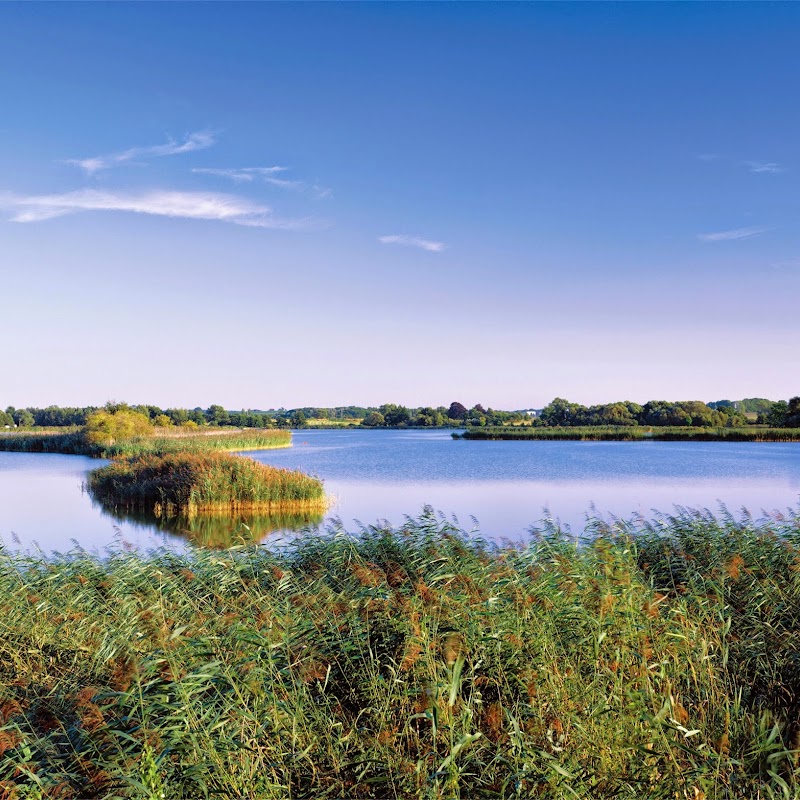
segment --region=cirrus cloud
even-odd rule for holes
[[[403,235],[385,235],[379,237],[379,241],[383,244],[394,244],[419,248],[431,252],[442,252],[446,247],[445,243],[426,239],[415,236]]]
[[[266,183],[284,189],[309,193],[318,199],[329,198],[332,194],[332,189],[316,184],[310,185],[304,181],[299,180],[275,177],[276,175],[287,171],[288,167],[280,166],[272,166],[268,167],[216,168],[192,168],[193,173],[225,178],[238,182],[252,182],[257,178]]]
[[[743,228],[707,233],[697,234],[697,238],[701,241],[706,242],[713,242],[739,240],[752,237],[760,234],[769,231],[770,227],[743,227]]]
[[[94,211],[107,211],[126,212],[175,218],[226,222],[243,226],[278,229],[295,229],[311,227],[315,222],[308,219],[282,219],[274,216],[270,207],[254,203],[237,195],[209,192],[191,192],[160,190],[132,193],[101,191],[89,189],[59,194],[22,196],[10,195],[0,198],[0,205],[12,211],[11,221],[23,223],[36,222],[81,212]]]
[[[773,174],[785,171],[781,165],[775,162],[745,161],[744,164],[752,173],[768,173]]]
[[[288,167],[278,166],[272,166],[270,167],[225,168],[193,168],[191,172],[199,174],[205,174],[214,176],[227,178],[237,182],[251,182],[257,177],[261,177],[266,178],[277,173],[285,172]]]
[[[106,169],[133,161],[139,158],[161,157],[180,154],[205,149],[212,146],[216,140],[210,132],[201,131],[187,135],[182,142],[177,142],[171,139],[160,145],[131,147],[121,152],[79,159],[67,159],[64,163],[80,167],[90,175]]]

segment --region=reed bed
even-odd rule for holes
[[[193,452],[220,451],[233,452],[290,447],[292,442],[291,432],[286,430],[266,429],[191,431],[160,432],[155,435],[141,436],[112,442],[94,443],[88,440],[83,429],[74,428],[67,432],[56,432],[52,431],[0,434],[0,450],[31,452],[49,452],[84,455],[106,458],[121,456],[128,457],[150,453],[159,454],[179,452]]]
[[[92,455],[94,448],[86,442],[81,429],[76,428],[65,431],[61,429],[56,431],[49,430],[6,433],[0,433],[0,451],[43,453],[54,453],[88,455]]]
[[[162,454],[182,452],[197,453],[212,451],[237,452],[292,447],[292,434],[289,430],[266,429],[252,429],[228,431],[224,430],[193,432],[160,433],[154,436],[122,441],[106,447],[104,457],[122,456],[127,457],[141,455],[147,453]]]
[[[325,499],[321,481],[304,473],[265,465],[251,459],[220,452],[194,452],[181,450],[173,453],[148,453],[127,458],[117,458],[110,465],[91,472],[88,477],[89,492],[101,504],[118,512],[144,513],[166,518],[216,514],[227,515],[243,511],[302,511],[325,510]]]
[[[48,560],[0,552],[0,793],[19,798],[512,798],[794,798],[800,789],[797,746],[800,693],[800,517],[795,514],[762,522],[686,511],[650,522],[593,524],[594,539],[580,546],[550,529],[524,547],[498,550],[428,513],[396,530],[369,526],[353,536],[337,531],[305,537],[279,551],[255,548],[141,556],[116,552],[103,560],[75,552]]]
[[[565,440],[588,441],[719,441],[742,442],[800,442],[800,428],[776,428],[754,427],[728,428],[675,427],[616,426],[588,426],[584,427],[512,427],[470,428],[460,434],[453,432],[452,437],[473,440]]]

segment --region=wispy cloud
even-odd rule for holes
[[[753,173],[779,173],[785,171],[783,167],[779,164],[774,162],[746,161],[743,164]]]
[[[379,237],[379,241],[384,244],[395,244],[419,248],[431,252],[442,252],[447,247],[444,243],[407,235],[386,235]]]
[[[744,167],[752,173],[772,174],[784,172],[786,168],[777,162],[769,162],[754,160],[748,160],[738,161],[733,158],[714,153],[700,153],[695,155],[698,160],[706,162],[724,161],[726,165],[734,167]]]
[[[749,238],[761,234],[770,230],[770,227],[744,227],[736,229],[709,233],[698,234],[697,237],[700,241],[709,242],[729,241]]]
[[[128,212],[166,217],[227,222],[244,226],[279,229],[296,229],[312,227],[315,223],[311,219],[281,219],[274,216],[271,208],[253,203],[246,199],[235,195],[203,192],[188,192],[156,190],[136,194],[85,190],[61,194],[24,196],[8,195],[0,198],[0,205],[12,211],[12,221],[24,223],[36,222],[85,211],[107,211]]]
[[[224,178],[239,182],[252,182],[258,178],[265,183],[284,189],[301,192],[308,192],[320,200],[332,196],[332,190],[315,184],[309,185],[306,181],[275,177],[278,174],[288,171],[288,167],[280,166],[272,166],[270,167],[219,168],[192,168],[193,173],[210,175]]]
[[[281,166],[273,166],[269,167],[227,168],[193,168],[191,172],[201,174],[206,174],[214,176],[227,178],[237,182],[252,182],[255,178],[260,177],[264,178],[272,176],[278,173],[285,172],[288,168]]]
[[[161,145],[133,147],[117,153],[79,159],[67,159],[65,163],[80,167],[90,175],[109,168],[143,158],[160,157],[185,153],[208,148],[215,144],[215,138],[210,132],[203,131],[190,134],[182,141],[169,140]]]

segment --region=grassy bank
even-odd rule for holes
[[[0,434],[0,451],[33,452],[47,452],[84,455],[95,457],[112,458],[118,456],[134,456],[146,453],[161,454],[179,452],[226,451],[230,452],[291,447],[291,431],[272,429],[216,429],[199,431],[183,431],[179,429],[167,429],[150,435],[104,442],[92,442],[88,440],[83,429],[76,428],[65,432],[28,432]]]
[[[325,509],[325,499],[321,481],[298,471],[275,468],[250,459],[219,452],[202,452],[180,451],[169,453],[148,453],[127,458],[118,458],[110,465],[93,471],[88,477],[89,491],[100,503],[116,511],[151,514],[157,517],[190,517],[200,514],[228,514],[244,511],[295,511]]]
[[[800,442],[800,428],[768,428],[764,427],[720,428],[680,427],[610,426],[606,427],[523,427],[469,428],[461,434],[454,433],[452,437],[473,440],[566,440],[589,441],[720,441],[743,442]]]
[[[256,798],[388,797],[693,798],[793,798],[800,788],[796,746],[800,716],[800,517],[759,524],[689,514],[611,531],[596,525],[597,540],[579,549],[553,532],[521,550],[498,551],[427,516],[398,530],[366,529],[358,536],[308,537],[279,553],[258,549],[219,553],[120,555],[101,562],[81,554],[45,561],[0,553],[0,784],[7,797]]]
[[[0,432],[0,451],[40,453],[52,453],[92,455],[91,448],[85,440],[82,429],[75,428],[65,430],[30,431],[9,433]]]

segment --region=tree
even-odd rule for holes
[[[406,407],[393,404],[385,404],[380,407],[379,411],[384,417],[386,425],[394,427],[403,426],[407,425],[410,421],[411,417],[409,411]]]
[[[585,407],[579,404],[572,403],[562,398],[557,397],[543,409],[540,418],[545,425],[552,426],[571,426],[580,425],[584,416],[589,411]]]
[[[452,402],[447,412],[447,416],[451,419],[456,420],[463,420],[467,418],[468,410],[465,406],[458,402]]]
[[[631,426],[639,424],[625,403],[620,402],[599,406],[595,406],[589,409],[590,419],[589,424],[598,425],[625,426]]]
[[[786,427],[800,427],[800,396],[795,396],[789,400],[786,419]]]
[[[307,426],[307,419],[305,414],[302,410],[298,410],[293,413],[291,420],[292,427],[297,428],[301,428]]]
[[[168,409],[166,413],[170,418],[174,425],[180,426],[185,424],[190,418],[188,410],[180,408],[182,409]]]
[[[379,427],[385,425],[385,418],[380,412],[372,411],[365,416],[361,424],[366,427]]]
[[[153,428],[148,416],[124,407],[119,407],[115,411],[99,410],[92,413],[87,419],[84,434],[87,441],[93,444],[104,445],[109,445],[119,440],[128,439],[149,435],[153,433]]]
[[[444,424],[444,419],[440,413],[435,409],[431,407],[424,407],[419,409],[414,420],[414,425],[421,427],[435,427]]]
[[[759,417],[759,421],[764,423],[772,427],[786,427],[789,410],[789,404],[785,401],[777,401],[771,405],[770,409]]]
[[[21,409],[16,411],[12,415],[16,423],[20,427],[31,427],[36,423],[33,415],[28,409]]]
[[[227,425],[231,422],[227,411],[221,405],[212,405],[205,411],[205,418],[209,425],[219,426],[223,425]]]

